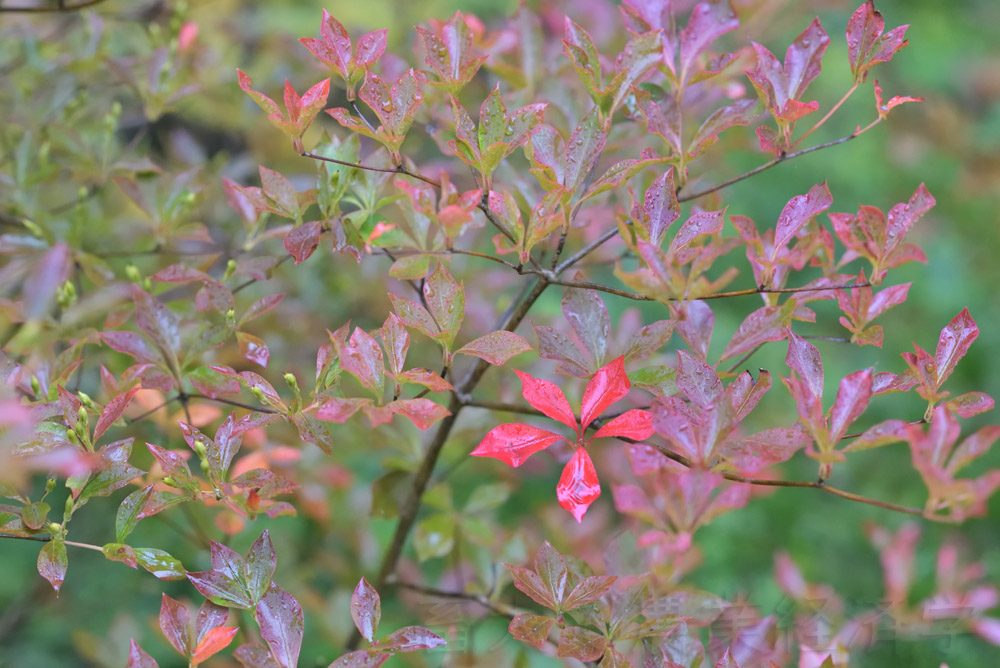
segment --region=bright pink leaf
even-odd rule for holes
[[[584,429],[610,405],[624,397],[630,389],[630,384],[624,368],[624,357],[620,356],[597,371],[586,387],[583,397],[581,415],[581,427]]]
[[[564,436],[525,424],[516,423],[500,425],[494,428],[484,437],[480,443],[470,454],[474,456],[495,458],[508,464],[513,467],[517,467],[533,454],[548,447],[554,443],[564,438]]]
[[[381,608],[380,597],[377,591],[368,583],[366,579],[362,577],[351,596],[351,615],[357,629],[366,640],[372,642],[377,631],[381,618]]]
[[[652,416],[649,412],[639,409],[632,409],[614,418],[605,424],[596,432],[592,438],[611,437],[620,437],[641,440],[648,438],[653,433]]]
[[[522,394],[526,401],[547,416],[564,424],[575,430],[579,429],[576,418],[569,403],[561,389],[553,383],[542,379],[535,378],[519,370],[514,370],[522,382]]]
[[[589,455],[584,448],[579,447],[565,467],[557,485],[557,497],[561,506],[573,514],[579,524],[590,506],[600,495],[600,487],[597,477],[597,472]]]

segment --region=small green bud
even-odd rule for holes
[[[40,383],[36,375],[32,375],[30,379],[30,383],[33,394],[38,398],[41,394],[41,388]]]
[[[263,391],[259,386],[255,386],[250,389],[251,393],[257,400],[261,402],[265,402],[265,396]]]
[[[78,391],[77,394],[78,398],[83,406],[90,410],[96,410],[96,407],[93,401],[89,395],[82,391]]]
[[[34,236],[40,238],[44,237],[44,233],[42,229],[33,221],[29,219],[25,218],[26,219],[21,219],[21,223],[26,230]]]
[[[235,259],[229,259],[222,279],[223,281],[227,280],[232,277],[236,269],[237,265]]]
[[[78,410],[77,416],[79,421],[78,424],[81,422],[86,424],[89,420],[87,409],[85,406],[81,405]]]
[[[56,478],[49,477],[46,482],[45,491],[46,494],[50,493],[54,488],[56,484]]]
[[[209,475],[210,471],[210,465],[208,459],[202,459],[200,463],[200,469],[205,475]]]
[[[53,522],[50,522],[47,526],[48,530],[53,534],[57,534],[61,532],[62,528],[63,528],[61,524]]]
[[[67,439],[73,444],[79,446],[80,444],[80,440],[75,431],[71,429],[72,430],[67,430]]]
[[[74,500],[72,495],[67,497],[66,501],[64,505],[64,516],[67,517],[71,516],[74,510]]]
[[[231,328],[235,328],[236,324],[235,311],[232,309],[228,309],[225,315],[226,319],[226,323],[227,327]]]
[[[284,380],[291,390],[297,394],[301,391],[300,390],[295,375],[289,372],[284,374]]]
[[[207,448],[205,443],[200,440],[196,440],[193,446],[194,451],[198,454],[199,458],[205,459]]]
[[[142,276],[138,269],[135,265],[130,263],[125,268],[125,274],[129,281],[136,283],[142,283]]]
[[[145,277],[142,282],[143,289],[147,292],[152,292],[152,287],[151,280],[149,277]]]
[[[161,482],[171,487],[177,487],[175,479],[170,476],[165,476]]]

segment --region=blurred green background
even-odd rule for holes
[[[890,283],[913,281],[908,301],[882,319],[887,338],[882,350],[819,342],[829,378],[873,364],[880,370],[903,371],[899,353],[916,344],[933,351],[938,331],[966,305],[983,332],[947,386],[956,394],[977,389],[1000,397],[1000,262],[1000,56],[994,30],[1000,23],[1000,3],[984,0],[956,4],[925,0],[878,0],[889,27],[908,22],[910,46],[874,72],[887,95],[922,96],[926,102],[897,109],[888,122],[855,141],[783,165],[724,191],[730,213],[748,215],[762,225],[774,220],[786,200],[827,178],[837,211],[855,211],[859,202],[887,209],[925,182],[939,204],[912,233],[928,256],[928,265],[908,265],[890,274]],[[389,26],[390,50],[415,62],[411,26],[447,17],[456,9],[477,13],[490,26],[518,4],[512,0],[284,2],[190,1],[190,18],[203,26],[198,37],[214,49],[205,94],[183,98],[175,113],[211,128],[223,128],[251,146],[249,154],[215,156],[208,173],[251,175],[259,162],[290,173],[302,168],[282,140],[234,85],[236,66],[250,73],[258,89],[275,93],[284,77],[305,85],[320,75],[296,38],[317,34],[321,7],[338,17],[353,33]],[[186,583],[163,583],[92,554],[74,552],[64,593],[57,599],[35,571],[36,544],[6,540],[0,546],[0,666],[122,666],[129,637],[135,637],[167,667],[173,654],[154,627],[161,591],[180,598],[194,595]],[[772,581],[772,552],[788,550],[810,580],[830,584],[848,600],[848,610],[875,607],[883,593],[878,557],[861,530],[867,520],[896,529],[906,518],[804,490],[781,490],[723,517],[696,534],[705,561],[686,581],[726,598],[750,600],[766,614],[787,615],[788,606]],[[237,537],[233,546],[242,551],[264,525],[280,536],[278,581],[293,592],[307,591],[307,640],[301,665],[310,668],[332,662],[348,626],[347,599],[357,577],[333,575],[372,573],[380,553],[378,542],[341,543],[367,508],[366,488],[383,470],[366,452],[352,452],[339,462],[354,475],[354,486],[327,491],[327,502],[338,510],[326,525],[310,519],[264,521]],[[370,327],[384,317],[385,307],[356,286],[377,280],[377,273],[343,258],[336,268],[326,255],[282,279],[300,295],[303,321],[334,328],[351,318]],[[816,13],[832,38],[824,71],[808,93],[827,109],[851,83],[843,32],[854,2],[826,1],[738,3],[763,5],[769,19],[765,31],[753,36],[779,54]],[[896,638],[889,633],[851,665],[968,668],[993,665],[1000,653],[968,634],[958,631],[928,638]],[[856,455],[837,471],[837,485],[866,495],[920,507],[926,495],[902,445]],[[1000,499],[994,499],[989,516],[954,527],[925,523],[916,565],[917,596],[932,590],[936,550],[947,537],[958,535],[970,558],[985,562],[989,581],[1000,582]],[[764,162],[748,129],[729,131],[716,153],[726,156],[703,181],[714,183]],[[191,568],[207,566],[207,558],[158,521],[144,521],[134,543],[163,546]],[[844,135],[872,117],[871,84],[862,88],[814,139],[817,143]],[[125,18],[144,3],[109,1],[97,8],[115,31],[107,48],[127,54],[142,26]],[[100,543],[119,498],[94,500],[74,523],[74,538]],[[558,471],[551,466],[515,488],[516,507],[549,505]],[[912,394],[877,399],[867,419],[922,415],[921,400]],[[14,79],[18,72],[7,68],[32,46],[18,43],[16,24],[0,14],[0,67]],[[744,302],[718,306],[715,345],[721,347],[749,308]],[[474,465],[453,481],[458,497],[498,476],[496,467]],[[312,352],[292,338],[271,348],[273,353],[308,370]],[[505,635],[504,624],[495,620],[475,627],[469,640],[482,650]],[[763,350],[750,364],[783,373],[784,347]],[[820,323],[811,333],[839,337],[833,305],[818,305]],[[385,628],[435,615],[389,606]],[[789,404],[770,396],[757,418],[781,422]],[[789,477],[807,479],[815,474],[814,462],[801,458],[787,468]],[[394,522],[372,519],[371,527],[383,545]],[[558,293],[538,305],[540,314],[558,314]],[[1000,453],[993,452],[976,465],[977,470],[1000,466]],[[58,18],[65,30],[84,30],[81,19]],[[994,413],[963,423],[968,430],[997,419]],[[442,655],[428,654],[413,664],[441,665]],[[645,320],[667,317],[652,305],[642,311]],[[358,426],[344,441],[364,441],[366,431]],[[613,318],[629,305],[607,299]],[[584,23],[574,2],[565,2],[568,14]],[[128,93],[112,87],[112,95],[128,100]],[[518,520],[513,510],[504,517],[508,525]]]

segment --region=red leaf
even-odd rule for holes
[[[727,0],[719,2],[701,2],[695,5],[689,20],[679,37],[680,51],[680,84],[682,88],[688,81],[700,54],[706,50],[719,36],[735,29],[738,25],[738,18]]]
[[[442,405],[426,398],[399,399],[386,405],[393,413],[409,418],[419,429],[424,430],[428,429],[436,422],[451,414],[449,410]]]
[[[98,441],[112,424],[117,421],[140,388],[137,387],[115,397],[104,406],[94,431],[93,440]]]
[[[617,579],[617,576],[593,576],[583,578],[576,586],[565,600],[563,607],[564,610],[569,610],[598,600],[609,592]]]
[[[722,383],[714,368],[710,365],[680,349],[677,354],[679,362],[676,381],[678,387],[692,403],[704,409],[711,407],[723,391]]]
[[[597,371],[586,387],[582,400],[581,419],[581,428],[584,429],[609,406],[625,396],[631,387],[624,368],[624,357],[620,356]]]
[[[519,370],[514,370],[522,382],[522,394],[527,402],[547,416],[564,424],[575,430],[578,429],[576,418],[569,403],[561,389],[553,383],[542,379],[535,378]]]
[[[372,642],[377,631],[381,617],[381,610],[380,597],[376,590],[368,583],[366,579],[362,577],[351,596],[351,613],[355,626],[364,638]]]
[[[528,568],[504,564],[511,573],[513,583],[517,589],[528,596],[538,604],[550,609],[558,608],[559,599],[554,598],[553,594],[543,581],[539,574]]]
[[[513,467],[517,467],[533,454],[550,446],[565,437],[561,435],[524,424],[515,423],[501,425],[492,429],[470,454],[474,456],[491,457],[507,463]]]
[[[236,634],[239,630],[239,627],[220,627],[209,629],[200,640],[191,658],[191,664],[195,666],[205,661],[209,658],[229,645]]]
[[[316,418],[320,420],[341,423],[345,422],[363,407],[371,403],[371,399],[357,398],[331,398],[322,404],[316,412]]]
[[[869,69],[879,62],[888,62],[893,55],[908,44],[905,35],[908,25],[900,26],[883,35],[885,23],[880,13],[874,7],[872,0],[866,0],[854,13],[848,21],[846,34],[850,66],[856,83],[864,82]]]
[[[720,361],[728,359],[749,351],[765,342],[778,341],[785,338],[786,328],[790,323],[795,304],[792,299],[779,306],[765,306],[758,309],[747,316],[737,329],[722,355]]]
[[[588,508],[600,495],[600,488],[595,467],[589,455],[584,448],[579,447],[565,467],[557,485],[557,497],[561,506],[573,514],[579,524]]]
[[[515,355],[531,350],[530,344],[521,336],[512,332],[502,330],[491,333],[470,342],[456,352],[478,357],[494,365],[500,366],[504,364]]]
[[[652,416],[649,412],[639,409],[632,409],[616,417],[601,427],[592,438],[611,437],[620,437],[641,440],[648,438],[653,433]]]
[[[388,357],[388,364],[391,375],[396,376],[402,372],[409,347],[410,340],[409,335],[402,321],[394,314],[390,314],[381,328],[381,338]]]
[[[359,328],[355,328],[348,345],[341,348],[340,362],[343,369],[352,375],[375,397],[376,401],[381,401],[384,391],[384,374],[383,353],[377,342],[366,332]]]
[[[322,224],[319,220],[305,223],[289,231],[283,238],[283,246],[293,257],[295,264],[299,264],[312,255],[319,243],[322,230]]]
[[[255,617],[260,628],[261,635],[271,650],[272,654],[282,668],[296,668],[301,647],[304,625],[304,619],[301,605],[293,596],[274,583],[270,583],[266,593],[257,604],[255,610]]]
[[[771,260],[775,260],[779,254],[806,223],[821,212],[829,209],[832,204],[832,196],[826,182],[814,186],[804,195],[793,197],[785,206],[780,214],[776,225]]]
[[[517,614],[511,621],[507,631],[516,639],[540,649],[545,645],[550,629],[555,622],[554,618],[530,614]]]

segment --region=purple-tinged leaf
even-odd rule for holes
[[[126,668],[159,668],[158,663],[136,643],[134,639],[130,640],[129,658]]]
[[[212,399],[218,398],[223,396],[240,394],[241,390],[239,382],[231,375],[223,374],[208,366],[201,366],[185,374],[185,379],[204,395]],[[230,369],[231,374],[235,373]]]
[[[175,355],[180,347],[179,317],[161,302],[133,284],[132,295],[135,306],[135,321],[137,326],[147,334],[165,354]]]
[[[300,264],[312,255],[319,243],[322,232],[322,221],[311,221],[303,224],[290,230],[283,238],[283,247],[292,255],[295,264]]]
[[[268,587],[266,592],[255,607],[255,617],[260,628],[261,635],[270,649],[272,654],[282,668],[296,668],[301,647],[304,628],[304,619],[302,607],[293,596],[272,582]]]
[[[445,645],[446,641],[426,628],[418,626],[407,626],[391,633],[379,642],[379,648],[390,651],[409,652],[427,649],[431,649]]]
[[[578,626],[568,626],[560,631],[557,653],[559,657],[576,659],[580,661],[597,661],[604,653],[607,646],[607,639],[603,636]]]
[[[738,25],[738,19],[728,0],[715,0],[710,2],[699,2],[694,8],[687,24],[680,34],[679,43],[680,87],[685,86],[694,70],[698,57],[720,36],[735,29]]]
[[[395,312],[402,321],[409,327],[417,329],[431,338],[436,337],[440,329],[432,316],[423,306],[410,299],[391,294],[389,296]]]
[[[745,126],[759,116],[760,112],[757,101],[750,99],[742,99],[715,110],[701,125],[696,132],[687,149],[688,156],[693,158],[699,155],[707,148],[716,142],[720,133],[732,127],[739,126]]]
[[[849,20],[846,33],[849,61],[855,83],[861,83],[866,79],[869,69],[879,62],[888,62],[897,52],[908,44],[905,35],[908,25],[899,26],[884,34],[885,23],[880,12],[876,11],[872,0],[866,0],[854,13]]]
[[[98,453],[99,461],[97,471],[90,478],[79,493],[79,498],[86,499],[98,496],[107,496],[125,486],[133,479],[141,476],[144,472],[130,465],[128,461],[134,439],[131,438],[114,442],[102,447]]]
[[[54,537],[42,546],[37,561],[37,567],[39,574],[49,582],[58,595],[63,584],[68,566],[68,558],[64,540],[58,537]]]
[[[607,340],[610,329],[610,318],[605,304],[596,291],[573,288],[569,288],[564,293],[562,300],[562,311],[585,350],[589,352],[595,368],[603,364],[607,346]],[[576,280],[581,280],[582,276],[578,274]]]
[[[549,632],[556,620],[554,618],[530,614],[516,614],[508,626],[508,631],[515,639],[529,644],[539,649],[543,647],[547,641]]]
[[[544,585],[548,589],[551,599],[560,604],[565,597],[569,583],[569,574],[566,560],[548,541],[544,541],[542,545],[537,552],[534,561],[535,570]]]
[[[386,653],[380,653],[374,650],[356,650],[343,655],[330,664],[327,668],[378,668],[388,660],[393,655]],[[257,668],[253,667],[249,666],[246,668]]]
[[[108,331],[100,333],[101,342],[114,350],[131,356],[141,363],[156,364],[162,363],[163,359],[147,342],[139,333],[128,331]]]
[[[390,314],[381,328],[381,338],[387,354],[387,360],[390,373],[394,377],[399,375],[403,370],[410,341],[409,335],[402,321],[394,314]]]
[[[710,365],[680,349],[678,356],[677,386],[692,403],[704,409],[712,406],[723,391],[722,383],[714,368]]]
[[[394,414],[401,415],[407,418],[418,428],[422,430],[428,429],[435,423],[451,414],[446,407],[427,398],[419,398],[402,399],[389,403],[386,407]]]
[[[657,247],[661,246],[666,235],[666,231],[672,223],[680,217],[680,206],[677,200],[673,176],[673,168],[671,167],[653,182],[645,193],[642,211],[642,222],[648,232],[649,242]]]
[[[749,371],[744,371],[725,389],[730,398],[730,405],[734,415],[733,420],[738,423],[745,419],[772,385],[771,375],[768,371],[761,369],[758,378],[755,382]]]
[[[714,315],[707,303],[699,299],[685,304],[683,313],[675,319],[675,331],[679,334],[695,356],[704,361],[707,357],[707,353],[714,326]]]
[[[631,335],[624,345],[624,355],[625,361],[646,359],[653,355],[668,342],[674,330],[675,324],[673,320],[661,320],[642,327],[641,329]]]
[[[366,579],[362,577],[351,596],[351,613],[355,626],[364,638],[370,642],[374,640],[381,618],[381,608],[380,597],[377,591],[368,583]]]
[[[384,374],[383,353],[376,340],[363,330],[359,328],[355,328],[348,345],[341,348],[340,362],[343,369],[356,378],[374,397],[376,401],[380,401],[384,393]]]
[[[572,132],[567,143],[565,158],[566,171],[563,185],[571,192],[575,191],[586,179],[597,162],[606,142],[607,134],[601,122],[599,110],[596,106],[591,111]]]
[[[558,361],[556,372],[580,378],[588,378],[593,371],[588,365],[577,345],[567,337],[550,327],[542,326],[534,326],[533,330],[536,336],[538,343],[539,356],[543,359]]]
[[[797,371],[813,396],[819,398],[823,396],[824,377],[822,362],[818,349],[806,340],[789,330],[788,335],[788,351],[785,361],[788,367]]]
[[[190,613],[183,604],[162,593],[161,600],[161,608],[159,614],[159,625],[168,642],[184,657],[189,658],[193,652],[191,634]]]
[[[832,204],[832,196],[825,182],[814,186],[804,195],[793,197],[785,206],[780,214],[776,225],[773,246],[770,258],[773,262],[791,240],[807,222],[823,211],[829,209]]]
[[[830,416],[830,426],[831,442],[835,443],[845,434],[847,429],[866,409],[871,396],[873,369],[867,368],[850,374],[842,379]]]
[[[848,445],[841,450],[845,452],[870,449],[896,442],[906,440],[905,430],[906,424],[903,420],[891,419],[877,424],[866,430]]]
[[[126,408],[140,388],[136,387],[124,393],[120,394],[107,403],[103,409],[94,430],[93,441],[98,441],[111,426],[119,419]]]
[[[24,316],[28,319],[37,319],[46,315],[58,290],[66,281],[69,276],[72,267],[69,249],[65,243],[59,242],[53,246],[39,260],[25,279],[23,284]]]
[[[964,418],[968,418],[992,410],[994,406],[994,401],[992,397],[982,392],[969,392],[955,397],[947,401],[946,405],[957,414]]]
[[[244,583],[218,570],[198,572],[187,572],[187,578],[200,593],[212,602],[222,606],[248,609],[253,607],[253,601]]]
[[[498,330],[472,341],[455,352],[478,357],[496,366],[502,366],[514,356],[532,350],[530,344],[520,335],[504,330]]]
[[[279,294],[267,295],[257,300],[251,305],[240,319],[239,324],[242,325],[267,313],[274,309],[285,297],[285,293],[277,293]]]
[[[316,418],[319,420],[343,423],[364,407],[371,404],[371,399],[355,398],[332,398],[325,401],[319,408],[316,413]]]
[[[941,332],[934,357],[937,384],[938,388],[950,376],[958,362],[965,356],[969,348],[979,335],[979,330],[977,324],[972,318],[967,308],[964,308]]]
[[[266,592],[271,581],[276,568],[277,558],[275,550],[269,535],[269,530],[265,529],[250,547],[246,557],[245,567],[248,590],[253,600],[258,601]]]
[[[796,303],[794,299],[790,299],[780,306],[765,306],[758,309],[747,316],[737,329],[722,355],[720,361],[728,359],[747,352],[767,342],[778,341],[784,339],[786,335],[786,329],[790,323]]]

